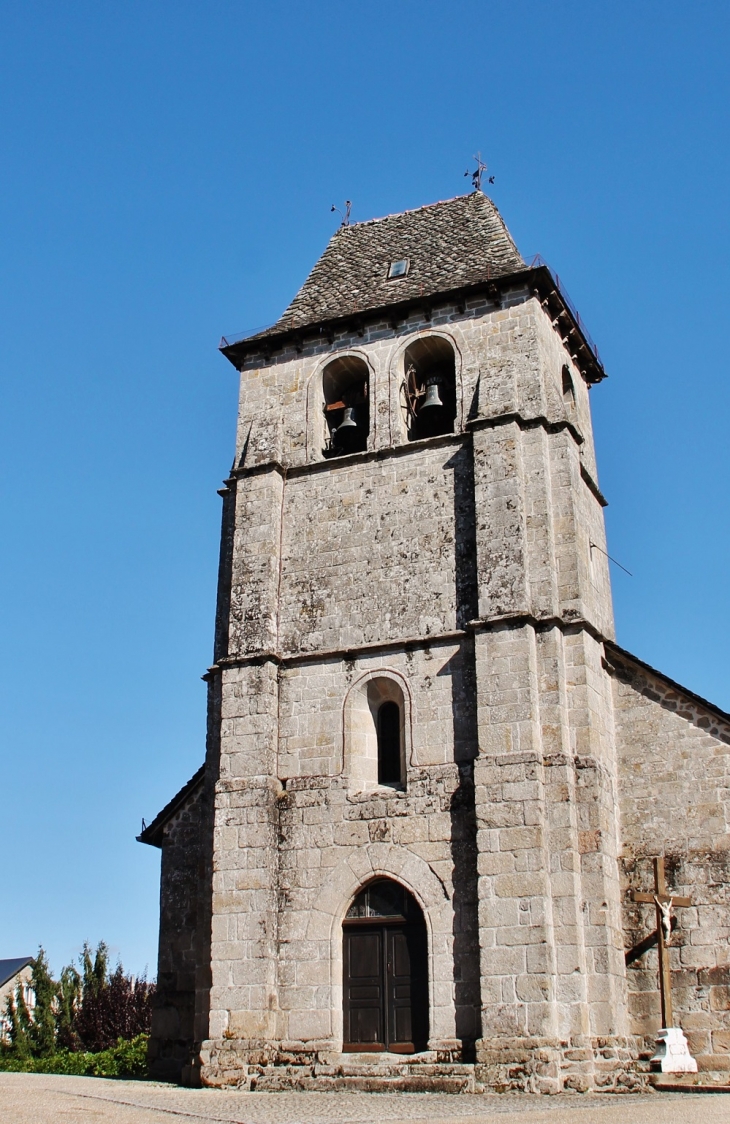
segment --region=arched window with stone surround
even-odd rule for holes
[[[352,791],[364,792],[382,786],[405,791],[407,780],[406,757],[408,726],[408,699],[399,677],[394,674],[373,672],[367,675],[353,685],[345,701],[344,732],[345,768],[349,778],[349,786]]]

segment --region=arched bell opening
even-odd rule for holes
[[[456,366],[454,349],[446,339],[440,336],[425,336],[417,339],[404,352],[405,391],[408,410],[408,436],[410,441],[454,432],[456,414]]]
[[[323,407],[327,428],[327,444],[323,454],[327,457],[333,457],[366,450],[370,428],[369,405],[369,369],[364,360],[352,355],[346,355],[334,360],[325,367],[322,378],[322,384],[324,401]]]
[[[406,1054],[419,1052],[427,1048],[429,1028],[427,933],[423,914],[414,897],[401,885],[389,879],[380,878],[371,882],[356,895],[343,922],[343,979],[344,1051],[355,1052],[385,1051]]]

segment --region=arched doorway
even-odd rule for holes
[[[386,879],[379,879],[368,884],[354,899],[343,923],[343,949],[344,1051],[387,1051],[401,1053],[413,1053],[426,1049],[428,1038],[428,987],[426,926],[421,909],[411,894],[398,884]]]

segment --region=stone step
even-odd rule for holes
[[[304,1074],[264,1072],[251,1081],[251,1089],[257,1091],[277,1091],[294,1090],[323,1092],[328,1091],[385,1092],[437,1092],[455,1094],[474,1092],[473,1076],[459,1076],[411,1074],[378,1075],[373,1073],[359,1075],[317,1076]]]
[[[423,1092],[466,1093],[475,1091],[474,1065],[464,1064],[407,1061],[397,1055],[389,1055],[386,1062],[381,1055],[377,1063],[360,1061],[357,1055],[349,1055],[347,1060],[336,1064],[292,1065],[249,1067],[246,1085],[252,1090],[273,1092],[286,1090],[319,1091],[350,1090],[364,1092]]]
[[[377,1076],[398,1075],[406,1074],[428,1076],[473,1076],[474,1066],[469,1064],[453,1063],[442,1063],[380,1062],[375,1064],[355,1063],[342,1063],[335,1066],[326,1067],[328,1071],[336,1071],[341,1074],[356,1076],[373,1074]],[[315,1067],[315,1073],[326,1071],[324,1067]]]
[[[651,1087],[660,1092],[725,1093],[730,1093],[730,1072],[705,1071],[691,1074],[681,1074],[659,1073],[649,1075]]]

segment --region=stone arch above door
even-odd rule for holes
[[[455,1021],[453,947],[453,909],[450,890],[427,862],[413,852],[393,844],[375,843],[352,852],[327,874],[327,881],[312,906],[306,933],[307,942],[328,941],[330,952],[330,1004],[334,1040],[342,1045],[342,923],[348,908],[358,891],[375,877],[389,878],[403,885],[415,898],[423,912],[428,935],[428,944],[430,1049],[455,1042]]]

